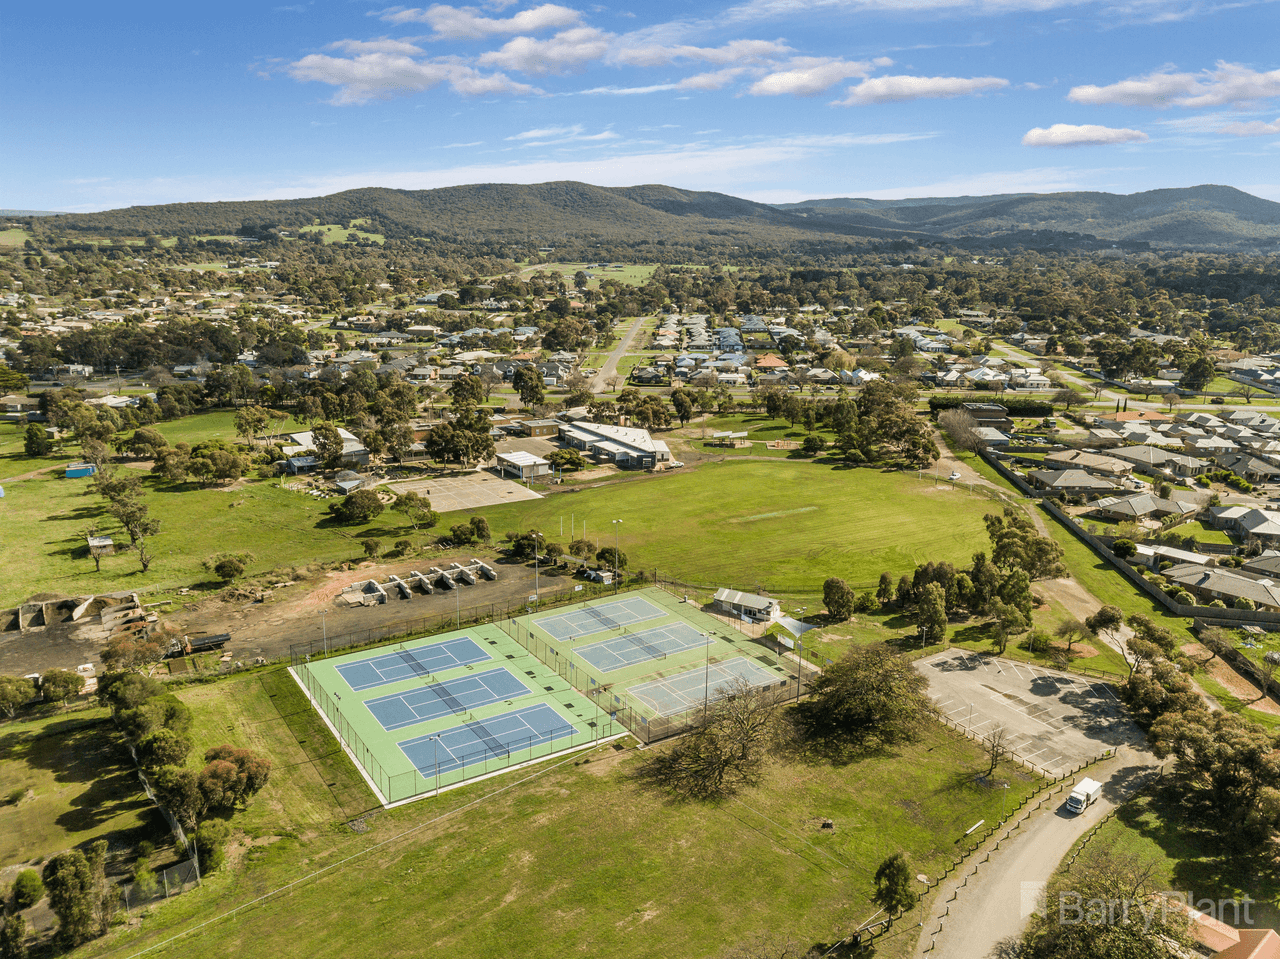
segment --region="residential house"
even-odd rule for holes
[[[1132,495],[1099,499],[1092,504],[1094,512],[1106,518],[1121,521],[1135,520],[1150,517],[1158,518],[1170,515],[1188,515],[1197,512],[1199,508],[1193,504],[1175,500],[1161,498],[1151,493],[1139,493]]]
[[[1168,473],[1180,477],[1196,477],[1210,470],[1212,463],[1180,453],[1171,452],[1154,445],[1140,445],[1109,450],[1111,456],[1131,462],[1145,471],[1151,473]]]
[[[1125,477],[1130,476],[1134,467],[1132,463],[1122,459],[1106,456],[1087,450],[1069,450],[1047,454],[1043,459],[1045,466],[1057,469],[1082,469],[1095,474],[1100,474],[1111,477]]]
[[[1117,485],[1109,481],[1092,475],[1080,469],[1067,469],[1065,470],[1040,470],[1032,471],[1027,474],[1027,479],[1034,488],[1070,495],[1094,495],[1104,493],[1113,493],[1119,489]]]
[[[1187,563],[1175,566],[1165,571],[1163,575],[1172,583],[1177,584],[1205,603],[1220,599],[1228,606],[1233,606],[1241,599],[1247,599],[1253,602],[1255,608],[1270,611],[1280,611],[1280,588],[1267,579],[1254,579],[1224,568]]]
[[[1260,458],[1243,453],[1219,454],[1214,457],[1215,462],[1220,466],[1233,472],[1254,484],[1276,482],[1280,475],[1280,468]]]

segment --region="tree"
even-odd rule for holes
[[[1081,392],[1072,388],[1064,388],[1055,392],[1051,398],[1051,402],[1062,406],[1065,410],[1069,412],[1072,406],[1082,402],[1084,398]]]
[[[926,693],[927,681],[908,661],[884,643],[853,647],[841,660],[823,670],[811,685],[811,696],[795,707],[800,728],[812,739],[825,740],[865,748],[913,740],[933,709]]]
[[[252,443],[256,434],[263,432],[271,423],[271,413],[266,409],[257,405],[253,405],[237,409],[234,420],[237,435]]]
[[[1010,744],[1011,736],[1007,728],[1002,725],[998,725],[983,739],[989,759],[988,777],[994,773],[1000,761],[1011,751]]]
[[[207,750],[204,757],[207,764],[200,776],[201,788],[212,806],[244,804],[267,784],[271,770],[270,761],[250,750],[225,744]]]
[[[365,557],[371,559],[375,559],[381,554],[381,544],[379,540],[375,538],[368,538],[363,540],[362,547]]]
[[[342,464],[344,445],[344,441],[336,426],[330,422],[326,421],[316,425],[311,430],[313,446],[319,459],[325,468],[332,469],[338,468]]]
[[[67,699],[79,693],[85,685],[85,677],[79,673],[62,669],[51,669],[41,675],[40,689],[46,702],[63,702]]]
[[[902,852],[897,852],[886,858],[880,865],[875,874],[876,891],[872,899],[887,912],[892,914],[912,908],[916,903],[918,898],[912,886],[913,879],[908,861]]]
[[[469,521],[472,535],[477,541],[488,544],[492,537],[492,533],[486,518],[482,516],[472,516]]]
[[[1222,656],[1234,647],[1227,635],[1221,628],[1212,626],[1205,626],[1200,629],[1198,636],[1200,644],[1210,653],[1209,659],[1203,661],[1207,663],[1218,657]]]
[[[241,576],[244,572],[244,565],[238,558],[232,557],[227,557],[218,561],[214,566],[214,573],[221,580],[225,582],[230,582]]]
[[[13,718],[19,708],[32,700],[35,694],[34,684],[28,679],[10,676],[0,676],[0,713],[9,718]]]
[[[340,501],[329,506],[329,511],[339,522],[347,524],[367,524],[384,512],[384,505],[373,490],[361,489],[347,495]]]
[[[1121,559],[1130,559],[1137,554],[1137,546],[1132,540],[1126,539],[1118,539],[1113,541],[1111,550],[1114,555]]]
[[[194,829],[199,819],[203,816],[208,804],[201,787],[199,775],[193,770],[172,766],[162,768],[157,772],[154,782],[157,795],[161,802],[186,830]]]
[[[672,391],[671,400],[674,411],[681,424],[685,425],[694,414],[694,405],[687,392],[682,389]]]
[[[1088,638],[1091,634],[1090,628],[1073,617],[1069,617],[1057,625],[1054,631],[1055,636],[1067,642],[1067,651],[1069,656],[1075,643]]]
[[[17,876],[13,885],[13,894],[14,902],[18,909],[27,909],[36,904],[45,895],[45,888],[38,872],[33,869],[23,869]]]
[[[138,762],[146,769],[155,770],[167,766],[181,766],[185,761],[193,745],[189,738],[171,729],[161,727],[143,737],[138,744]]]
[[[1188,365],[1179,383],[1180,387],[1197,392],[1201,392],[1206,388],[1216,375],[1216,371],[1212,358],[1203,355],[1198,357]]]
[[[93,869],[82,851],[75,849],[55,855],[44,865],[42,878],[50,899],[50,907],[59,920],[59,939],[66,948],[72,948],[90,939],[93,934],[94,909],[92,899],[94,883]]]
[[[978,422],[964,409],[949,409],[940,413],[938,419],[939,426],[948,437],[953,445],[967,452],[977,453],[986,448],[986,443],[978,433]]]
[[[202,874],[212,873],[220,869],[225,862],[225,848],[231,833],[230,824],[217,819],[210,819],[200,823],[195,835],[195,848]]]
[[[36,423],[30,423],[27,427],[24,434],[24,452],[25,456],[33,458],[47,455],[51,450],[53,444],[48,438],[44,427]]]
[[[392,510],[405,516],[415,531],[422,527],[430,528],[439,522],[439,514],[432,510],[429,499],[415,492],[409,491],[398,495],[391,505]]]
[[[991,559],[996,566],[1006,569],[1022,568],[1032,580],[1060,577],[1066,573],[1062,560],[1064,553],[1063,547],[1050,538],[1038,534],[1031,520],[1015,507],[1005,505],[1003,515],[987,514],[984,519],[993,548]]]
[[[1124,614],[1118,607],[1111,605],[1105,605],[1096,612],[1085,619],[1085,625],[1089,631],[1113,642],[1116,634],[1124,623]]]
[[[832,620],[841,622],[846,621],[851,617],[854,611],[855,595],[853,591],[843,579],[832,577],[825,581],[823,589],[824,602],[828,615]]]
[[[895,597],[895,589],[892,577],[890,573],[886,571],[881,573],[878,584],[876,595],[876,599],[882,606],[891,603]]]
[[[1017,606],[997,600],[994,604],[994,628],[995,644],[998,652],[1003,653],[1006,649],[1011,636],[1026,631],[1030,625],[1029,620]]]
[[[584,539],[570,541],[568,548],[570,554],[581,559],[585,559],[591,555],[595,548],[593,544],[588,540]]]
[[[102,662],[112,670],[143,670],[163,660],[169,648],[169,643],[161,633],[132,632],[119,635],[108,641],[101,654]]]
[[[651,753],[639,769],[641,780],[670,789],[686,799],[710,799],[731,794],[740,788],[757,782],[770,745],[779,733],[778,724],[779,707],[785,699],[785,693],[777,689],[758,688],[739,678],[727,686],[713,690],[714,702],[706,703],[692,730],[668,749]]]
[[[817,433],[811,433],[802,441],[801,448],[804,453],[811,455],[816,455],[822,452],[826,449],[827,443],[826,439]]]
[[[28,953],[26,943],[28,932],[26,917],[15,914],[3,918],[0,922],[0,959],[26,959]]]
[[[1089,850],[1068,873],[1059,873],[1048,887],[1044,908],[1034,913],[1022,938],[1019,955],[1031,959],[1084,959],[1097,956],[1175,959],[1192,953],[1194,944],[1189,934],[1189,917],[1161,895],[1156,868],[1133,857],[1099,847]]]
[[[627,568],[627,555],[611,546],[601,548],[597,553],[595,557],[597,561],[608,567],[620,570]]]
[[[532,365],[527,365],[518,368],[513,375],[513,387],[519,395],[522,403],[525,407],[532,407],[542,404],[545,399],[544,380],[543,375],[537,367]]]
[[[915,613],[915,622],[922,645],[930,645],[942,642],[945,638],[948,624],[946,608],[946,591],[940,583],[932,582],[926,584],[917,597]]]
[[[589,465],[578,450],[571,448],[556,449],[548,455],[548,461],[554,468],[562,470],[580,470]]]

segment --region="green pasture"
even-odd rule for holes
[[[6,230],[0,231],[0,247],[16,247],[21,246],[32,236],[29,232],[20,228],[14,228]]]
[[[270,783],[230,823],[244,834],[232,840],[228,869],[206,876],[203,888],[157,907],[137,925],[82,947],[78,955],[132,954],[153,945],[157,956],[209,957],[241,955],[268,940],[278,959],[422,955],[423,950],[461,956],[500,954],[545,959],[583,952],[676,959],[706,956],[759,935],[785,931],[808,943],[831,942],[872,916],[873,873],[886,856],[906,852],[914,873],[939,874],[951,860],[966,828],[978,819],[998,820],[1004,790],[982,784],[987,765],[983,750],[941,727],[928,727],[919,742],[842,765],[796,759],[775,759],[758,785],[720,803],[679,803],[635,780],[641,752],[603,747],[585,755],[461,787],[434,798],[383,812],[366,791],[362,808],[354,770],[282,670],[274,668],[179,692],[196,714],[196,752],[224,742],[267,752],[273,763]],[[1026,771],[1006,763],[995,779],[1010,782],[1009,806],[1036,787]],[[915,945],[914,919],[879,947],[880,956],[905,957]],[[216,917],[297,879],[288,893],[256,903],[223,921]],[[200,932],[162,945],[172,935],[211,919]]]
[[[324,245],[344,244],[348,242],[348,234],[355,234],[359,239],[380,243],[385,243],[385,235],[366,232],[358,227],[369,224],[367,220],[353,220],[350,226],[343,226],[339,224],[320,224],[302,228],[297,231],[299,236],[305,236],[320,232]]]
[[[94,707],[45,714],[36,718],[0,724],[0,868],[23,862],[45,859],[69,847],[87,847],[91,842],[105,837],[113,847],[132,847],[144,839],[160,846],[167,840],[168,831],[162,817],[144,793],[121,734],[115,728],[106,709]],[[18,802],[7,801],[11,792],[25,790]]]
[[[839,575],[857,589],[873,588],[884,569],[900,575],[931,559],[967,564],[975,551],[989,548],[982,517],[993,508],[989,500],[919,480],[910,474],[782,460],[778,462],[737,461],[708,464],[696,470],[662,477],[638,478],[580,492],[483,510],[496,537],[509,530],[540,529],[551,536],[563,519],[568,543],[571,514],[578,537],[585,520],[589,540],[612,546],[616,518],[619,544],[633,569],[656,570],[663,576],[691,583],[768,589],[773,596],[819,596],[824,579]]]

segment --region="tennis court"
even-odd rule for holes
[[[597,603],[565,613],[533,619],[533,624],[559,642],[599,632],[614,630],[666,616],[667,612],[640,596],[632,596],[601,604]]]
[[[431,735],[418,737],[399,743],[399,748],[424,778],[442,775],[494,759],[509,758],[511,754],[555,742],[556,738],[573,736],[576,728],[546,703],[522,708],[478,721],[468,722]]]
[[[402,643],[395,651],[338,666],[337,671],[354,692],[415,678],[425,678],[456,667],[488,661],[493,658],[468,637],[461,637],[434,644],[405,649]]]
[[[609,673],[644,661],[664,659],[668,655],[708,646],[713,642],[709,636],[684,622],[674,622],[634,633],[630,633],[575,648],[575,654],[602,673]]]
[[[740,678],[754,688],[786,684],[786,679],[744,657],[694,668],[678,674],[630,687],[629,694],[655,710],[657,716],[673,715],[701,705],[709,699],[714,700],[721,698],[716,691],[726,688]]]
[[[325,657],[312,654],[294,658],[289,670],[384,806],[398,804],[575,749],[589,748],[626,731],[608,712],[494,624],[481,624],[455,632]]]
[[[503,666],[494,669],[442,682],[431,683],[422,687],[369,700],[365,704],[384,729],[390,731],[452,714],[456,715],[490,704],[529,695],[532,690]]]

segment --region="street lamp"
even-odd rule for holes
[[[974,704],[970,702],[969,707],[969,715],[967,723],[966,732],[971,731],[972,715]]]
[[[612,522],[615,532],[615,551],[614,558],[615,564],[614,575],[615,595],[618,591],[618,580],[619,558],[618,546],[619,540],[618,528],[623,520],[615,519]]]
[[[323,608],[320,612],[322,623],[322,633],[324,648],[324,653],[327,657],[327,623],[326,618],[328,610]]]
[[[1005,819],[1006,802],[1007,792],[1009,788],[1009,784],[1005,782],[1002,792],[1002,809],[1001,822]]]

